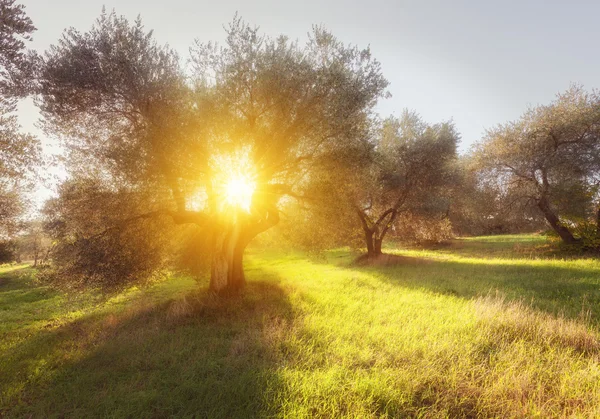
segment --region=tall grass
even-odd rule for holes
[[[108,300],[93,294],[70,297],[37,285],[34,271],[24,268],[0,274],[0,414],[9,417],[325,417],[600,417],[600,263],[595,260],[560,260],[537,235],[462,240],[442,250],[387,249],[400,257],[398,265],[360,266],[351,263],[355,256],[344,250],[335,250],[316,260],[300,254],[252,249],[247,259],[248,288],[242,297],[223,300],[211,297],[190,278],[174,277],[145,290],[132,290]]]

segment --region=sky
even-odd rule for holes
[[[58,40],[66,27],[87,31],[100,14],[103,6],[131,19],[141,16],[146,28],[153,29],[158,43],[167,43],[185,57],[193,41],[223,41],[225,36],[223,26],[230,22],[236,12],[249,23],[260,27],[263,33],[273,36],[284,34],[293,39],[305,40],[313,24],[323,25],[343,42],[371,48],[373,56],[381,62],[383,73],[389,81],[391,98],[381,101],[377,110],[383,116],[398,114],[405,108],[417,111],[427,121],[433,123],[452,119],[462,137],[460,149],[463,153],[484,135],[486,129],[517,118],[530,106],[547,103],[573,83],[581,84],[587,89],[600,88],[600,57],[598,53],[600,1],[507,0],[503,1],[456,1],[308,0],[291,2],[280,0],[222,0],[210,2],[198,0],[20,0],[37,28],[31,47],[43,51]],[[19,115],[24,129],[38,134],[48,153],[57,152],[56,145],[33,127],[38,115],[30,100],[20,106]],[[52,186],[38,190],[38,199],[51,195]],[[52,173],[60,176],[60,169]]]

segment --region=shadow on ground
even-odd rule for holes
[[[556,251],[549,251],[545,243],[540,250],[538,242],[529,243],[531,239],[515,244],[513,240],[504,242],[501,235],[496,242],[493,237],[480,241],[472,239],[456,241],[435,252],[436,257],[396,254],[396,249],[388,247],[380,257],[370,262],[361,253],[350,253],[346,248],[329,251],[322,258],[311,258],[311,262],[319,264],[331,264],[343,269],[368,273],[389,284],[468,299],[497,294],[510,300],[519,300],[535,308],[554,315],[563,315],[570,319],[583,319],[588,323],[600,329],[600,263],[581,261],[568,255],[563,259],[557,258]]]
[[[423,289],[436,293],[456,296],[468,299],[494,294],[498,294],[511,300],[521,300],[537,309],[556,315],[563,315],[569,318],[587,317],[586,321],[600,327],[600,271],[597,266],[593,267],[577,266],[570,264],[553,264],[535,263],[529,264],[518,261],[503,260],[496,263],[493,259],[464,261],[460,259],[449,260],[403,256],[399,258],[390,258],[392,264],[378,263],[361,267],[350,263],[347,269],[358,269],[371,274],[390,284],[416,289]]]
[[[250,282],[243,296],[219,299],[204,291],[197,291],[182,298],[160,304],[137,301],[116,314],[96,314],[54,328],[52,322],[12,351],[0,355],[0,368],[6,373],[2,378],[0,416],[14,417],[165,417],[249,418],[277,415],[274,405],[265,402],[281,386],[276,373],[278,344],[295,315],[276,278],[264,276],[265,280]]]

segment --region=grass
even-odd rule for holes
[[[0,268],[0,417],[195,417],[220,418],[281,417],[503,417],[600,417],[600,261],[589,259],[560,259],[539,235],[482,237],[458,240],[451,246],[433,250],[387,248],[388,252],[402,257],[400,265],[358,266],[352,263],[354,255],[345,250],[332,251],[316,260],[294,252],[250,250],[246,262],[248,286],[243,296],[226,300],[215,299],[205,292],[206,285],[184,277],[171,278],[146,290],[132,290],[109,299],[93,294],[70,296],[39,286],[35,280],[35,271],[26,267]]]

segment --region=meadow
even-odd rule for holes
[[[204,417],[208,418],[303,417],[421,417],[425,418],[486,417],[512,418],[600,417],[600,260],[567,258],[555,252],[542,235],[522,235],[467,238],[434,250],[387,246],[388,258],[379,264],[363,265],[355,261],[357,255],[343,248],[316,257],[279,250],[249,249],[246,259],[247,288],[241,296],[220,300],[207,292],[207,283],[176,274],[145,289],[134,289],[109,297],[91,292],[73,295],[50,289],[36,282],[36,271],[24,265],[0,267],[0,417]]]

